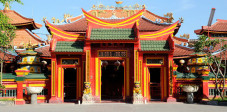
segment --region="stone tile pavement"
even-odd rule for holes
[[[175,103],[159,103],[141,104],[135,105],[131,104],[119,103],[103,103],[87,105],[80,105],[71,103],[68,103],[64,104],[43,104],[33,105],[29,104],[18,106],[19,105],[13,106],[0,106],[0,112],[227,112],[227,106],[217,106],[209,105],[195,104]]]

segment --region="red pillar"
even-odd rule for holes
[[[202,82],[203,96],[202,101],[208,101],[209,99],[209,90],[208,86],[209,76],[209,70],[204,70],[206,71],[202,72]]]
[[[23,98],[23,81],[17,81],[17,95],[15,103],[17,105],[24,105],[25,104],[25,100]]]
[[[168,80],[167,86],[168,84],[167,89],[168,87],[167,96],[167,100],[165,101],[170,102],[176,102],[176,98],[173,97],[174,89],[175,78],[173,74],[173,53],[171,53],[170,55],[169,53],[168,60],[168,73],[167,77],[168,75],[167,82]]]
[[[63,102],[62,99],[57,97],[58,91],[58,82],[57,77],[58,79],[57,74],[58,74],[57,71],[57,62],[56,55],[52,53],[51,56],[52,56],[51,59],[52,57],[51,62],[51,97],[49,101],[49,103],[61,103]]]

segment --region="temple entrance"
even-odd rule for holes
[[[65,68],[64,71],[64,102],[75,102],[76,100],[76,91],[77,83],[76,85],[77,79],[77,69],[75,68]]]
[[[124,66],[122,66],[122,64],[123,60],[104,60],[106,61],[101,61],[107,65],[103,66],[102,65],[101,82],[101,100],[119,101],[121,101],[123,100],[124,92]]]
[[[161,100],[161,93],[160,80],[161,72],[161,68],[149,68],[150,78],[150,99],[155,101],[158,100],[158,101]]]

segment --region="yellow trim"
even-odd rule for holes
[[[57,31],[66,35],[78,37],[79,35],[80,34],[77,35],[69,34],[57,29],[56,28],[51,26],[51,25],[48,24],[49,27]]]
[[[51,69],[52,73],[51,76],[52,74],[51,79],[52,83],[51,88],[52,86],[52,96],[55,96],[55,61],[52,61],[51,67],[52,65],[52,71]]]
[[[210,78],[210,80],[215,80],[215,78]],[[224,78],[218,78],[218,80],[222,79]],[[227,80],[227,78],[224,79]]]
[[[28,88],[29,87],[46,87],[46,84],[29,84]]]
[[[215,87],[215,84],[208,84],[208,87]],[[218,87],[223,87],[223,85],[218,85]],[[224,86],[227,87],[227,85]]]
[[[61,67],[58,67],[58,97],[61,97]]]
[[[163,34],[155,36],[146,36],[140,38],[154,38],[159,37],[170,34],[174,33],[174,31],[170,32],[164,33]]]
[[[135,74],[134,77],[134,82],[137,81],[138,81],[138,51],[136,50],[134,50],[134,57],[135,55],[134,62],[135,65],[134,68],[135,73],[133,74]]]
[[[79,69],[78,73],[79,71],[79,78],[78,83],[79,81],[79,85],[78,89],[79,87],[79,93],[78,91],[79,95],[77,96],[81,97],[81,90],[82,92],[81,85],[81,75],[82,77],[81,71],[81,67],[79,67],[78,71]]]
[[[127,69],[126,76],[126,90],[125,88],[126,92],[126,96],[129,96],[129,79],[130,81],[129,74],[129,66],[130,62],[129,64],[129,58],[126,58],[126,71]]]
[[[16,99],[16,101],[24,101],[24,99]]]
[[[138,19],[130,23],[119,25],[106,25],[100,24],[91,20],[87,19],[88,21],[98,25],[103,26],[115,27],[119,27],[129,25],[134,23],[140,20]]]
[[[89,79],[90,71],[90,50],[87,50],[86,53],[86,80],[84,81],[89,82],[90,77]]]
[[[15,79],[2,79],[2,81],[15,81]]]
[[[27,85],[25,84],[23,84],[23,87],[27,87]]]
[[[163,33],[168,31],[176,27],[177,25],[177,24],[167,29],[160,32],[155,33],[151,34],[144,35],[140,35],[140,37],[145,37],[150,36],[163,34]],[[173,30],[173,32],[174,32],[174,31]],[[171,32],[170,31],[170,33],[171,33]]]
[[[138,14],[133,17],[130,18],[124,21],[117,23],[112,23],[104,22],[93,17],[85,13],[83,14],[86,16],[100,23],[110,25],[119,25],[125,23],[138,17],[139,16],[140,16],[144,13],[142,12]]]
[[[7,88],[17,88],[17,87],[16,83],[15,85],[4,85],[6,89]]]
[[[53,34],[63,38],[73,40],[79,39],[83,39],[85,38],[81,38],[79,37],[83,37],[85,36],[80,36],[76,38],[66,37],[53,32],[51,32],[52,34],[53,36]]]
[[[145,59],[146,63],[146,65],[156,65],[154,66],[160,65],[160,66],[165,64],[165,58],[163,57],[146,57],[146,61]],[[150,59],[162,59],[163,61],[163,63],[161,64],[147,64],[147,60]]]
[[[139,70],[139,74],[140,84],[142,84],[142,60],[139,60],[139,68],[138,66]],[[140,85],[141,87],[142,89],[142,85]]]
[[[98,81],[99,77],[99,74],[98,71],[99,73],[98,69],[100,64],[99,63],[99,59],[97,58],[95,58],[95,76],[96,80],[95,78],[96,86],[95,85],[96,90],[95,95],[98,96],[99,94],[98,95],[99,83],[99,79]]]
[[[61,65],[79,65],[80,61],[79,58],[61,58]],[[63,59],[68,60],[73,59],[77,59],[78,60],[78,64],[62,64],[62,61]]]
[[[148,96],[147,95],[146,91],[147,89],[147,82],[146,81],[147,77],[146,70],[148,68],[144,67],[144,97]]]
[[[38,100],[45,100],[47,98],[45,97],[37,97]]]
[[[63,98],[64,92],[64,82],[63,84],[64,80],[64,75],[63,77],[64,72],[64,68],[60,68],[63,70],[61,70],[62,72],[62,76],[61,85],[62,83],[61,88],[62,100],[63,102],[64,100],[64,96]]]

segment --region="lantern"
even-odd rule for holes
[[[125,61],[122,61],[121,65],[124,67],[125,65]]]
[[[106,70],[106,66],[108,65],[108,62],[106,61],[101,61],[101,66],[105,68]]]
[[[122,64],[117,60],[114,64],[117,68],[118,71],[120,65]]]
[[[179,61],[182,66],[185,62],[186,61],[182,59]]]

